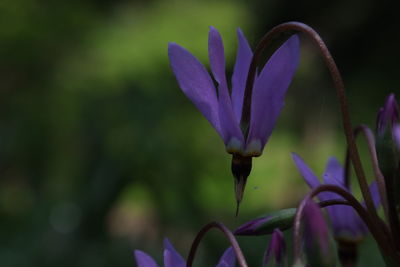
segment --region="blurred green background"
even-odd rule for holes
[[[296,206],[308,190],[294,166],[290,153],[298,152],[319,175],[329,155],[344,158],[344,141],[336,95],[320,56],[309,40],[302,39],[301,64],[287,95],[285,108],[261,158],[255,159],[239,217],[234,217],[235,205],[229,155],[225,153],[223,143],[208,123],[181,92],[169,67],[167,52],[167,42],[176,42],[188,49],[207,65],[207,40],[208,26],[212,25],[219,29],[224,39],[227,62],[227,76],[231,76],[236,50],[236,28],[241,27],[253,48],[265,32],[282,21],[296,20],[308,23],[321,33],[337,62],[346,83],[353,123],[374,126],[376,112],[389,92],[397,92],[399,88],[399,25],[394,1],[354,0],[322,1],[265,1],[135,0],[44,1],[32,0],[2,0],[0,7],[0,265],[8,267],[42,266],[135,266],[132,253],[134,249],[144,250],[162,263],[162,240],[166,235],[185,258],[197,230],[212,220],[222,221],[232,229],[264,212]],[[196,260],[198,266],[213,266],[228,244],[220,233],[214,232],[206,237]],[[259,266],[268,241],[266,237],[239,239],[251,266]],[[371,239],[363,243],[360,266],[381,266],[381,258]],[[359,141],[361,151],[365,151],[365,142]]]

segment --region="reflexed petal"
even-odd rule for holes
[[[344,239],[349,240],[358,240],[362,238],[365,234],[367,230],[365,225],[359,216],[354,210],[353,208],[345,205],[334,205],[326,208],[327,211],[331,220],[333,231],[336,238]],[[349,192],[349,188],[345,184],[345,176],[344,169],[336,158],[331,157],[328,161],[325,173],[324,174],[324,184],[332,184],[340,187]],[[343,199],[342,197],[334,193],[326,193],[330,199]],[[377,190],[376,186],[371,186],[371,193]]]
[[[365,225],[353,208],[346,205],[333,205],[325,208],[329,215],[335,237],[348,240],[358,240],[362,238],[368,230]],[[331,157],[328,161],[324,175],[324,184],[329,184],[338,186],[348,191],[350,190],[344,185],[344,169],[334,157]],[[299,156],[293,153],[293,158],[298,168],[310,187],[314,187],[319,185],[319,181],[312,171],[303,161]],[[325,192],[318,195],[321,200],[338,199],[344,199],[339,195],[332,192]],[[371,185],[370,189],[375,201],[375,198],[379,196],[376,185]]]
[[[252,98],[251,115],[249,134],[247,142],[259,141],[261,145],[261,151],[264,146],[272,131],[276,123],[277,118],[284,103],[284,97],[297,67],[299,59],[299,39],[297,35],[294,35],[287,40],[270,58],[255,81]]]
[[[345,186],[344,169],[339,162],[335,157],[330,157],[328,160],[323,177],[324,184],[329,184],[341,187],[342,188],[347,191],[349,191],[347,187]],[[340,195],[330,192],[323,192],[325,198],[326,196],[326,199],[343,199]],[[328,213],[331,209],[331,207],[327,207]]]
[[[226,150],[230,153],[242,153],[244,144],[245,143],[243,135],[240,129],[239,124],[236,120],[232,108],[231,100],[229,96],[228,91],[226,87],[221,85],[220,88],[220,93],[218,101],[219,103],[219,117],[222,137],[226,146]]]
[[[138,267],[158,267],[156,263],[149,255],[144,252],[139,250],[135,250],[134,253],[136,261]]]
[[[237,29],[238,47],[234,69],[232,77],[232,93],[231,97],[233,105],[235,116],[237,121],[240,122],[241,118],[244,96],[245,87],[249,69],[253,54],[248,42],[240,29]]]
[[[164,241],[164,267],[185,267],[186,264],[184,259],[182,257],[175,249],[167,238],[165,238]]]
[[[338,160],[334,157],[330,157],[326,166],[325,172],[323,176],[325,183],[334,184],[339,185],[344,188],[345,186],[345,176],[344,169]]]
[[[292,153],[292,157],[297,167],[297,168],[310,188],[312,189],[321,185],[320,181],[317,177],[301,158],[298,154],[294,153]],[[329,198],[329,192],[328,194],[324,192],[324,193],[317,194],[321,201],[328,200]]]
[[[210,28],[209,35],[208,46],[210,66],[215,79],[216,80],[218,84],[225,84],[226,86],[225,63],[224,48],[223,44],[222,39],[219,33],[215,28],[211,26]]]
[[[203,65],[191,54],[185,49],[174,43],[169,43],[168,52],[171,67],[176,77],[180,87],[184,93],[194,104],[212,125],[222,137],[219,120],[217,94],[212,80],[209,74]]]
[[[211,67],[214,77],[218,84],[219,94],[218,98],[219,108],[219,118],[222,137],[229,153],[233,153],[242,151],[242,147],[244,143],[243,135],[239,127],[239,123],[236,119],[234,115],[231,100],[228,89],[225,74],[225,68],[224,49],[221,36],[215,28],[210,27],[209,38],[209,58]]]
[[[365,233],[366,227],[352,207],[344,205],[334,205],[326,208],[330,218],[332,224],[333,232],[336,238],[346,239],[351,240],[358,240],[362,238]],[[344,169],[339,162],[335,157],[330,157],[327,164],[325,172],[323,176],[324,180],[324,184],[330,184],[338,186],[349,192],[349,188],[345,184],[345,176]],[[326,195],[328,199],[343,199],[341,196],[334,193],[327,192]]]
[[[330,214],[335,237],[357,240],[361,239],[368,233],[368,229],[364,222],[354,210],[352,207],[340,206],[332,206],[328,208],[328,213]],[[380,197],[378,187],[376,181],[373,181],[369,187],[375,207],[378,208],[380,204]],[[365,206],[364,202],[361,203]]]
[[[232,247],[229,247],[224,253],[220,259],[220,260],[217,266],[215,267],[234,267],[236,263],[236,256],[234,251]]]

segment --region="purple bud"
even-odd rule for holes
[[[248,222],[242,225],[234,231],[234,234],[237,235],[258,235],[258,228],[268,221],[270,217],[261,217],[263,218],[258,218]]]
[[[399,117],[398,113],[399,113],[398,109],[399,110],[397,102],[393,93],[387,97],[384,107],[381,108],[378,113],[377,120],[377,131],[378,135],[382,135],[386,132],[388,127],[392,127],[394,123],[398,121]]]
[[[304,247],[307,260],[309,266],[322,266],[326,267],[335,266],[335,254],[333,248],[333,242],[324,218],[320,209],[318,205],[316,204],[310,199],[307,202],[304,208],[303,220],[304,226]]]
[[[400,205],[400,171],[399,167],[400,151],[400,134],[399,115],[398,113],[399,109],[394,94],[390,94],[387,99],[383,108],[379,111],[377,125],[377,133],[375,143],[379,165],[381,171],[384,177],[388,202],[388,206],[396,206]],[[388,210],[395,210],[396,208],[390,209]]]
[[[285,266],[286,245],[284,239],[283,233],[278,229],[275,229],[272,235],[270,243],[268,248],[264,256],[263,265],[264,267],[277,266],[275,267]]]
[[[275,229],[277,228],[283,231],[292,227],[295,214],[296,214],[296,208],[287,208],[289,209],[284,209],[272,212],[267,214],[262,217],[255,219],[244,224],[237,229],[234,233],[236,235],[267,235],[272,234]]]

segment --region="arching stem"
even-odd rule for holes
[[[351,205],[348,201],[340,199],[333,199],[331,200],[326,200],[318,202],[318,204],[320,208],[324,208],[329,206],[338,205],[342,205],[351,206]]]
[[[377,184],[381,202],[387,222],[390,222],[389,217],[387,197],[386,190],[385,181],[383,176],[380,170],[376,151],[374,134],[373,134],[372,130],[365,125],[358,125],[354,130],[354,135],[356,139],[362,132],[368,144],[368,150],[371,158],[371,162],[375,178]]]
[[[345,133],[350,155],[360,187],[364,199],[369,213],[377,220],[378,216],[375,209],[362,166],[360,158],[353,134],[353,131],[350,118],[344,84],[342,78],[334,60],[325,44],[317,32],[308,25],[298,22],[286,22],[275,27],[266,34],[259,43],[254,53],[247,78],[244,99],[241,122],[241,129],[247,129],[249,124],[251,113],[251,100],[252,92],[256,71],[257,65],[265,48],[279,35],[284,34],[291,35],[298,32],[302,33],[309,37],[318,48],[321,53],[325,63],[328,68],[336,90],[340,105],[342,117],[342,121]]]
[[[187,261],[187,267],[191,267],[193,263],[194,258],[196,254],[197,249],[202,239],[208,231],[212,229],[213,228],[219,229],[227,238],[231,244],[236,256],[238,262],[240,267],[246,267],[248,266],[240,247],[236,239],[231,231],[221,223],[219,222],[211,222],[202,228],[198,233],[192,244]]]

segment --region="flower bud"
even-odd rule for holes
[[[335,250],[334,249],[333,240],[330,234],[324,218],[320,209],[318,205],[311,200],[308,200],[304,208],[303,220],[304,228],[304,248],[306,256],[308,266],[331,267],[336,266]]]
[[[283,234],[279,229],[275,229],[273,232],[270,243],[266,252],[264,256],[263,265],[263,267],[280,267],[285,266],[286,258],[285,260],[286,254],[286,246]]]
[[[285,209],[270,213],[266,215],[248,222],[242,225],[234,231],[234,235],[267,235],[272,233],[277,228],[283,231],[291,227],[292,227],[294,218],[296,212],[296,208],[288,208],[290,209]]]
[[[398,106],[394,94],[390,94],[387,99],[384,106],[380,110],[378,114],[377,121],[376,149],[380,168],[385,179],[386,187],[390,199],[395,202],[395,206],[400,204],[400,171],[399,167],[400,159],[400,130]]]
[[[388,131],[390,131],[394,123],[398,122],[399,117],[398,112],[398,105],[396,100],[394,94],[390,94],[387,98],[384,107],[380,108],[377,118],[377,131],[378,135],[382,136],[383,135]]]

